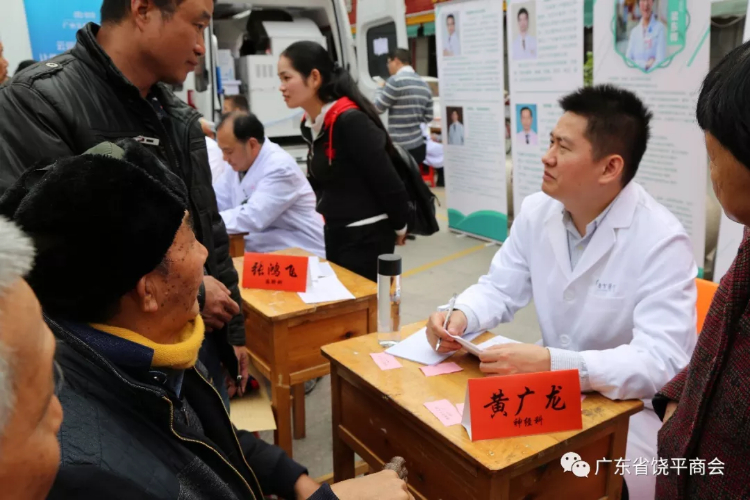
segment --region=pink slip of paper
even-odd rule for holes
[[[384,352],[380,353],[370,353],[371,357],[381,370],[389,370],[399,368],[403,367],[402,366],[395,357],[389,354]]]
[[[446,399],[437,401],[424,403],[425,405],[432,414],[439,419],[442,424],[446,426],[450,426],[460,424],[462,418],[455,406]]]
[[[436,365],[420,367],[426,377],[447,374],[462,371],[462,368],[454,362],[447,362]]]

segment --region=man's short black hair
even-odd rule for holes
[[[388,60],[393,60],[397,59],[406,65],[411,65],[411,54],[409,50],[401,48],[391,50],[387,56]]]
[[[522,115],[524,111],[528,111],[531,116],[533,117],[533,113],[530,107],[526,107],[526,106],[522,108],[521,109],[519,114]]]
[[[448,19],[453,19],[455,25],[455,16],[453,14],[449,14],[446,18],[446,24]]]
[[[130,12],[131,0],[103,0],[100,11],[102,23],[118,23],[124,19]],[[179,5],[185,0],[149,0],[167,17],[171,16]]]
[[[525,14],[527,16],[527,20],[529,18],[529,14],[527,9],[526,8],[522,8],[518,11],[517,18],[518,20],[522,14]]]
[[[741,163],[750,169],[750,94],[750,81],[748,77],[750,70],[750,41],[734,49],[717,64],[706,76],[698,99],[696,115],[699,126],[704,131],[709,133]]]
[[[243,111],[249,114],[250,109],[248,100],[246,96],[241,94],[236,95],[230,95],[224,97],[225,101],[230,102],[234,108],[239,111]]]
[[[583,88],[560,99],[562,110],[587,118],[586,138],[591,143],[594,160],[598,160],[608,155],[617,154],[623,158],[624,162],[622,178],[622,186],[626,185],[635,177],[641,160],[646,150],[650,134],[650,122],[652,114],[643,103],[633,92],[611,85],[599,85]]]
[[[233,121],[233,132],[238,141],[245,143],[254,137],[260,144],[264,144],[265,134],[264,126],[254,114],[242,111],[234,111],[234,112],[223,114],[217,126],[217,133],[229,120]]]

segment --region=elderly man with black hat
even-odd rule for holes
[[[40,301],[46,321],[58,339],[57,359],[67,380],[59,395],[65,415],[59,436],[61,443],[61,467],[49,498],[165,499],[261,499],[272,493],[286,499],[303,498],[410,498],[397,474],[391,471],[323,488],[307,476],[306,469],[289,458],[281,449],[257,439],[250,433],[235,430],[198,357],[205,330],[197,299],[207,252],[192,231],[186,186],[151,154],[133,141],[99,145],[91,153],[58,161],[50,167],[29,169],[0,201],[0,209],[33,239],[37,252],[36,263],[26,279]]]

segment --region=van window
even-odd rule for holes
[[[387,54],[392,50],[397,49],[397,35],[395,22],[390,22],[367,29],[368,70],[371,77],[378,76],[386,80],[390,77],[387,65]]]

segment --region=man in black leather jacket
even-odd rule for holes
[[[165,84],[181,84],[205,52],[203,34],[213,12],[213,0],[104,0],[102,6],[102,27],[90,23],[77,33],[78,43],[72,50],[25,71],[0,88],[0,196],[4,193],[24,171],[41,162],[48,164],[60,158],[82,153],[100,142],[134,137],[161,159],[188,186],[190,207],[198,239],[208,250],[203,287],[201,313],[209,332],[200,355],[227,404],[228,400],[219,362],[219,358],[234,378],[241,374],[243,387],[247,382],[247,355],[244,349],[245,337],[237,274],[228,253],[228,235],[217,208],[204,137],[199,124],[200,114],[176,98]]]

